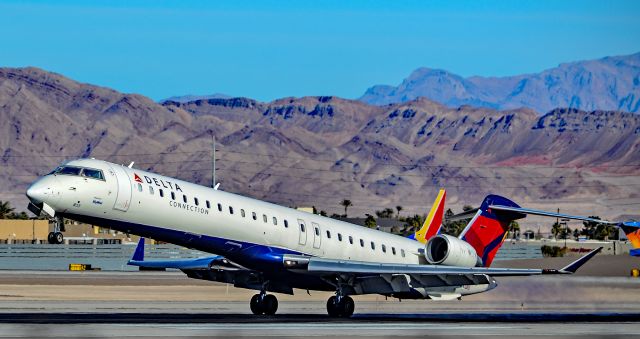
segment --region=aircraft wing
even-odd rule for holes
[[[373,275],[400,274],[423,276],[439,276],[443,275],[450,276],[480,275],[499,276],[523,276],[547,274],[573,274],[585,263],[602,250],[602,246],[591,251],[570,264],[560,269],[493,268],[477,267],[463,267],[436,265],[402,264],[393,264],[350,261],[293,255],[284,255],[284,265],[294,271],[305,271],[311,274],[323,275],[332,274],[343,274],[359,276]]]

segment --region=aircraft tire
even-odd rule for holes
[[[261,301],[260,294],[255,294],[251,299],[250,304],[250,308],[253,314],[256,315],[260,315],[264,313],[263,303]]]
[[[273,295],[268,294],[264,297],[262,301],[262,308],[264,312],[264,314],[269,315],[273,315],[277,312],[278,306],[278,302],[277,298]]]
[[[338,314],[336,304],[336,298],[337,297],[333,296],[328,299],[326,307],[327,307],[327,312],[330,317],[338,317]]]
[[[49,244],[53,244],[55,243],[55,239],[54,232],[49,232],[47,239]]]
[[[354,312],[355,308],[355,303],[351,297],[347,296],[346,296],[342,298],[341,307],[341,316],[345,318],[348,318],[352,316]]]
[[[56,244],[62,244],[64,241],[64,237],[62,233],[58,232],[57,232],[55,233],[54,234],[54,239]]]

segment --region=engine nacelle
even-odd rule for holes
[[[482,266],[482,260],[477,254],[474,248],[468,243],[458,238],[448,235],[441,234],[430,239],[426,246],[426,259],[431,264],[438,264],[450,266],[467,267],[471,267]]]

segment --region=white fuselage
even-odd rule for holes
[[[104,174],[104,180],[72,175],[54,174],[43,177],[29,189],[33,192],[45,192],[46,202],[58,213],[76,219],[166,241],[163,234],[170,234],[173,243],[180,233],[186,240],[177,244],[217,254],[224,255],[253,246],[265,247],[271,250],[330,258],[385,263],[420,263],[419,251],[423,245],[417,241],[329,218],[230,193],[156,174],[94,159],[81,159],[69,162],[64,165],[101,170]],[[217,239],[208,247],[202,244],[201,237]],[[141,231],[145,226],[153,227],[157,234]]]

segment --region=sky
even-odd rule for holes
[[[440,68],[464,76],[501,76],[537,72],[567,62],[640,52],[640,1],[545,1],[279,1],[10,1],[2,0],[0,6],[0,67],[18,67],[33,66],[60,73],[75,80],[112,88],[125,93],[137,93],[159,100],[176,95],[221,93],[266,101],[289,96],[332,95],[357,99],[367,88],[377,84],[397,85],[415,69],[421,67]]]

